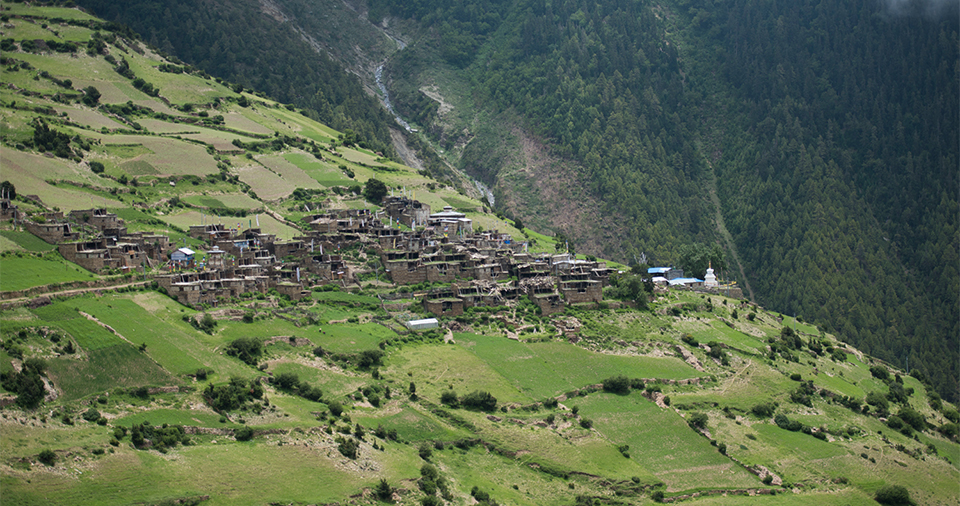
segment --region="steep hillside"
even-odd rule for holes
[[[800,2],[787,5],[685,1],[667,2],[458,2],[371,0],[366,20],[382,27],[407,23],[407,47],[389,58],[385,74],[395,107],[457,165],[492,186],[499,207],[534,225],[562,232],[581,250],[631,260],[642,251],[659,263],[679,262],[681,244],[720,242],[741,263],[729,271],[743,274],[760,302],[820,321],[846,339],[902,366],[916,367],[935,379],[943,395],[958,399],[960,336],[957,208],[958,66],[956,5],[891,9],[879,2]],[[714,217],[720,212],[734,242],[721,241]],[[719,209],[707,197],[715,178]]]
[[[198,69],[163,57],[128,31],[73,9],[5,3],[0,110],[0,163],[4,192],[16,189],[17,222],[0,222],[0,484],[4,504],[407,504],[633,505],[681,501],[692,504],[869,505],[906,495],[920,505],[957,503],[960,468],[956,406],[940,398],[926,378],[864,354],[819,326],[720,294],[651,288],[630,272],[613,275],[601,303],[568,304],[562,312],[546,315],[528,295],[440,319],[441,329],[412,332],[403,324],[427,315],[421,300],[429,290],[451,290],[450,283],[392,284],[374,248],[352,245],[337,250],[354,281],[341,283],[303,272],[306,295],[299,300],[274,290],[243,293],[192,307],[184,306],[151,281],[164,268],[88,272],[62,259],[50,245],[23,230],[23,220],[40,223],[55,212],[103,207],[123,219],[130,230],[160,233],[207,256],[214,250],[207,241],[187,236],[186,228],[202,223],[261,230],[285,239],[300,235],[318,209],[380,209],[360,196],[377,181],[438,209],[448,204],[465,212],[477,227],[504,231],[536,253],[557,251],[556,241],[484,211],[484,204],[358,145],[354,135],[332,129],[257,91],[240,92]],[[74,222],[82,238],[93,238],[83,215]],[[536,148],[522,144],[524,156],[538,160]]]

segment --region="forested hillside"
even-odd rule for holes
[[[574,177],[600,206],[592,222],[563,230],[582,251],[599,252],[625,260],[645,251],[655,263],[674,263],[683,244],[721,243],[731,258],[735,248],[756,298],[772,307],[823,323],[846,339],[891,362],[918,369],[935,380],[944,396],[957,400],[960,341],[957,200],[958,77],[957,20],[955,5],[935,13],[923,1],[891,11],[878,1],[716,2],[689,0],[654,2],[569,0],[565,2],[468,0],[462,2],[369,0],[366,24],[402,21],[419,27],[407,47],[392,57],[386,68],[397,108],[463,169],[492,185],[503,211],[542,223],[544,207],[560,212],[570,204],[560,195],[541,194],[523,178]],[[307,88],[290,84],[310,79],[297,64],[281,64],[297,45],[278,36],[258,41],[253,26],[278,26],[252,2],[241,3],[249,16],[217,14],[203,1],[199,17],[183,5],[145,11],[117,1],[82,1],[110,19],[117,17],[150,34],[150,39],[202,67],[286,98]],[[515,153],[518,135],[534,138],[554,160],[555,174],[527,173]],[[251,49],[283,49],[272,66],[256,66]],[[728,243],[714,224],[719,212],[708,196],[715,180],[721,215],[731,235]],[[440,94],[459,106],[460,121],[442,117]],[[613,221],[618,242],[599,243],[591,231],[610,227]],[[303,2],[275,1],[286,13],[303,12]],[[386,140],[371,127],[358,127],[365,138]],[[347,111],[360,98],[332,101]],[[241,25],[244,35],[229,35],[228,27]],[[349,64],[348,50],[333,51]]]
[[[924,15],[894,15],[879,9],[873,0],[855,2],[800,2],[762,5],[744,1],[730,2],[711,13],[699,12],[693,24],[696,40],[709,40],[712,53],[703,55],[719,71],[741,104],[742,120],[723,141],[724,149],[717,166],[725,215],[744,261],[749,264],[759,297],[768,304],[832,324],[844,337],[870,353],[943,379],[955,396],[960,328],[956,312],[960,283],[957,221],[958,165],[957,24],[955,15],[936,20]]]

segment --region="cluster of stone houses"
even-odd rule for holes
[[[500,304],[525,294],[547,314],[563,310],[565,304],[600,301],[611,270],[603,263],[577,260],[568,255],[531,255],[525,252],[525,245],[514,243],[509,235],[493,231],[474,233],[471,220],[448,207],[439,213],[430,213],[429,205],[404,197],[387,196],[381,210],[357,209],[328,210],[304,218],[309,229],[291,241],[281,241],[254,228],[243,230],[225,228],[221,225],[191,226],[190,235],[204,240],[211,246],[204,261],[195,263],[205,269],[172,273],[158,277],[158,282],[172,295],[185,304],[215,303],[217,297],[232,297],[248,292],[276,289],[296,300],[305,295],[304,286],[308,272],[316,284],[353,282],[356,274],[344,260],[341,251],[360,248],[368,255],[377,255],[384,267],[383,275],[397,284],[450,283],[447,287],[420,293],[426,310],[437,315],[457,316],[469,307]],[[397,223],[404,223],[410,230],[402,230]]]
[[[65,259],[93,272],[98,272],[109,269],[123,270],[153,267],[164,261],[165,251],[170,247],[167,236],[128,231],[122,219],[103,208],[72,211],[66,215],[61,212],[46,212],[31,220],[22,220],[25,229],[49,243],[58,245],[59,252]]]
[[[366,209],[330,210],[307,217],[308,230],[288,242],[254,228],[231,228],[218,224],[190,226],[189,235],[210,245],[202,256],[185,247],[178,248],[166,236],[127,231],[122,219],[104,209],[44,213],[40,219],[22,221],[27,230],[58,247],[64,258],[92,271],[163,266],[168,272],[154,277],[167,292],[185,305],[216,304],[218,299],[274,289],[296,300],[307,294],[304,288],[308,276],[313,284],[354,282],[354,274],[339,252],[360,247],[368,257],[376,254],[384,267],[383,274],[397,284],[450,283],[447,287],[422,293],[424,308],[437,315],[460,315],[467,307],[498,305],[526,294],[546,314],[563,310],[565,304],[600,301],[611,271],[603,262],[578,260],[568,255],[533,255],[526,252],[526,245],[514,242],[510,236],[493,230],[474,234],[471,219],[449,207],[432,214],[428,205],[406,197],[387,196],[380,211]],[[408,227],[401,231],[400,222]]]

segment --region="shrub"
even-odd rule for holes
[[[441,403],[449,406],[454,408],[458,407],[459,403],[459,399],[455,392],[451,390],[445,390],[441,395]]]
[[[873,377],[883,381],[887,380],[889,378],[889,374],[888,370],[884,367],[878,365],[876,366],[871,366],[869,369]]]
[[[621,394],[628,394],[630,390],[631,384],[630,380],[626,376],[618,375],[603,380],[603,391]]]
[[[40,452],[38,456],[38,460],[45,465],[52,466],[56,463],[57,459],[57,455],[52,451],[48,449],[45,449]]]
[[[591,429],[593,424],[593,423],[590,419],[584,418],[580,420],[580,426],[583,428],[587,429]]]
[[[432,455],[432,449],[430,444],[424,442],[419,446],[418,451],[419,456],[424,460],[429,460]]]
[[[908,491],[905,487],[897,485],[889,485],[881,488],[876,494],[875,499],[878,503],[891,506],[908,505],[913,505],[914,503],[910,496]]]
[[[693,412],[688,420],[688,425],[693,428],[698,429],[706,429],[708,421],[708,417],[705,413],[699,412]]]
[[[254,435],[253,429],[249,427],[243,427],[236,430],[234,435],[237,441],[248,441],[252,439]]]
[[[764,403],[754,406],[750,411],[755,415],[760,418],[768,418],[774,414],[776,407],[773,403]]]
[[[351,459],[356,459],[358,455],[359,443],[355,440],[351,438],[345,438],[340,441],[338,447],[338,451],[343,455]]]
[[[260,340],[253,338],[246,337],[237,339],[229,344],[226,349],[227,354],[238,358],[249,365],[255,366],[263,351],[263,344]]]
[[[482,390],[478,390],[464,396],[461,402],[463,406],[469,409],[474,409],[482,411],[495,411],[497,407],[497,399],[487,392]]]
[[[338,400],[333,400],[328,403],[328,408],[333,415],[338,417],[342,414],[343,410],[343,406]]]
[[[83,419],[89,422],[94,422],[98,421],[101,417],[99,411],[92,407],[82,414]]]

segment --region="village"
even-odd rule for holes
[[[428,205],[406,196],[384,196],[380,209],[331,209],[303,218],[308,230],[292,240],[280,240],[256,227],[230,228],[220,224],[191,225],[187,234],[205,244],[203,253],[177,244],[164,235],[129,232],[120,217],[102,208],[61,212],[47,212],[19,221],[25,229],[48,243],[56,244],[63,258],[93,272],[117,271],[150,272],[160,287],[182,304],[195,308],[217,306],[221,301],[273,290],[295,302],[308,295],[311,288],[335,283],[343,289],[363,288],[358,276],[371,273],[370,263],[348,258],[344,252],[363,252],[363,258],[375,258],[374,276],[397,285],[438,285],[413,294],[425,311],[439,317],[457,317],[470,307],[499,306],[526,295],[545,316],[561,312],[570,304],[597,304],[603,301],[603,289],[616,271],[599,260],[578,259],[569,253],[528,253],[528,245],[498,231],[474,231],[471,219],[449,206],[434,214]],[[717,293],[720,288],[711,268],[702,279],[685,277],[681,269],[655,266],[646,272],[652,282],[661,286]],[[18,219],[16,206],[3,202],[4,219]],[[724,288],[725,295],[743,298],[738,288]]]

